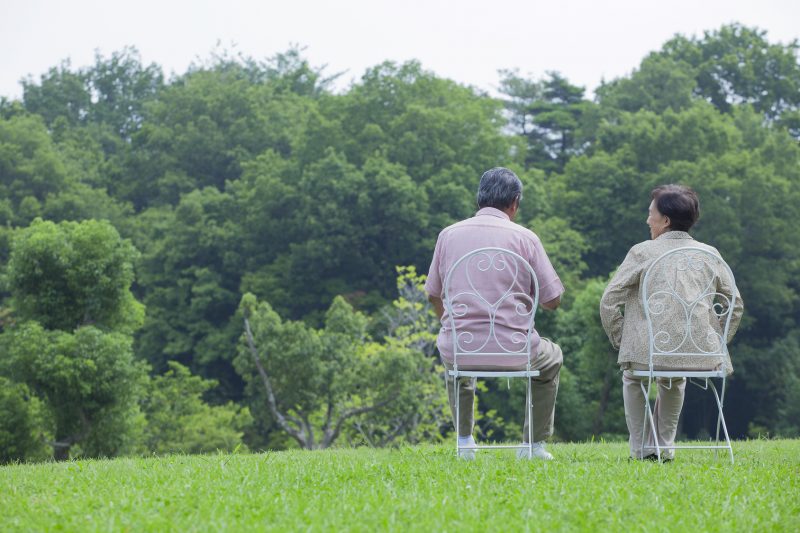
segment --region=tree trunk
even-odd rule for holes
[[[69,460],[69,456],[71,445],[66,443],[57,442],[52,444],[53,448],[53,456],[56,461],[65,461]]]
[[[603,385],[600,395],[599,403],[593,424],[592,433],[596,435],[600,434],[603,429],[603,421],[606,410],[607,410],[609,397],[612,384],[612,378],[614,374],[611,372],[607,371],[604,376]]]

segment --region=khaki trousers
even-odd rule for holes
[[[642,459],[642,440],[643,426],[647,424],[645,431],[645,447],[644,456],[656,453],[655,444],[649,422],[645,422],[645,398],[640,384],[644,382],[646,388],[646,378],[633,377],[630,370],[649,370],[648,366],[635,363],[627,363],[623,373],[623,396],[626,420],[629,433],[630,457]],[[653,419],[658,437],[659,446],[673,446],[676,435],[679,418],[685,395],[686,379],[657,378],[658,391],[653,411]],[[674,458],[674,450],[666,450],[662,452],[662,457],[669,458]],[[656,367],[657,371],[664,368]]]
[[[560,347],[546,338],[541,338],[537,355],[532,361],[532,369],[540,371],[540,377],[531,378],[532,402],[531,410],[527,410],[523,430],[523,442],[527,443],[529,419],[533,419],[533,442],[540,442],[550,437],[553,432],[555,402],[558,390],[559,374],[563,361],[563,355]],[[474,428],[474,403],[476,378],[465,377],[458,380],[459,392],[459,407],[460,418],[457,429],[459,437],[471,436]],[[449,402],[455,426],[456,411],[455,404],[455,392],[452,379],[446,379]],[[475,367],[463,368],[459,367],[463,370],[509,370],[508,368],[488,367]],[[453,366],[445,362],[446,369],[451,370]]]

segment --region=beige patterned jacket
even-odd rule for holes
[[[645,272],[652,262],[664,253],[676,248],[688,246],[701,248],[719,254],[715,248],[694,240],[688,233],[680,231],[669,231],[652,240],[645,241],[632,247],[605,290],[600,305],[601,321],[613,347],[619,350],[618,363],[624,366],[628,363],[649,364],[649,347],[648,330],[640,293]],[[729,375],[733,370],[729,355],[723,358],[697,358],[673,356],[660,361],[654,357],[655,365],[690,369],[713,368],[723,363]],[[737,290],[734,308],[726,341],[730,341],[737,329],[743,312],[743,302]],[[671,308],[664,320],[676,331],[684,329],[686,320],[681,309]],[[730,298],[732,287],[727,275],[717,271],[718,284],[716,290]],[[719,321],[713,313],[706,313],[709,318],[708,332],[722,333]]]

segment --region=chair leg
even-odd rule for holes
[[[644,415],[644,419],[642,425],[642,430],[640,442],[641,442],[640,449],[640,458],[644,458],[644,450],[646,439],[646,429],[648,422],[649,407],[648,404],[648,392],[644,386],[643,380],[640,380],[639,384],[644,396],[645,406]]]
[[[526,406],[528,417],[528,458],[532,459],[533,433],[533,407],[531,379],[529,376],[526,380],[527,381],[526,392]]]
[[[720,393],[720,405],[724,408],[724,402],[726,378],[724,376],[722,379],[722,385]],[[719,437],[721,421],[722,415],[720,410],[718,418],[716,429],[716,445],[719,445]]]
[[[721,410],[718,409],[718,415],[715,434],[715,446],[719,446],[719,440],[721,421]],[[720,398],[720,405],[724,404],[724,384],[722,394]],[[715,456],[715,460],[718,459],[718,449],[714,449]],[[713,388],[713,380],[711,380],[712,386]],[[724,378],[723,379],[723,385],[724,383]]]
[[[721,397],[718,393],[713,381],[709,380],[712,391],[714,394],[716,402],[718,406],[719,413],[718,424],[721,423],[732,464],[734,464],[734,460],[732,448],[728,432],[723,413],[723,405]],[[725,378],[723,378],[722,387],[722,397],[724,397]]]
[[[642,433],[641,456],[644,457],[645,444],[646,428],[648,421],[653,437],[656,450],[656,454],[659,462],[661,462],[661,452],[654,420],[654,416],[649,403],[649,394],[652,383],[652,379],[647,379],[647,387],[645,388],[643,381],[640,381],[640,386],[644,394],[645,412],[645,423],[643,423]]]
[[[460,389],[457,375],[453,375],[453,382],[455,401],[455,419],[454,423],[456,436],[456,454],[458,458],[460,450],[459,440],[460,434],[460,400],[459,395]]]
[[[724,400],[726,389],[726,377],[723,377],[722,382],[721,389],[720,406],[719,404],[720,409],[718,423],[718,428],[720,423],[725,424],[723,413],[724,405]],[[725,431],[726,438],[732,463],[733,465],[733,455],[732,446],[728,434],[726,426],[723,426]]]

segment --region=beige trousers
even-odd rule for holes
[[[627,363],[623,373],[623,396],[626,420],[629,433],[630,456],[638,459],[656,453],[653,435],[649,422],[645,422],[645,398],[641,386],[642,382],[646,386],[646,379],[632,376],[631,370],[649,370],[648,366],[635,363]],[[684,400],[686,383],[685,379],[656,378],[658,389],[653,411],[653,419],[658,437],[659,446],[673,446],[676,435],[679,418]],[[662,457],[670,459],[674,457],[674,450],[663,450]],[[641,454],[643,427],[645,423],[645,452]],[[656,366],[657,371],[663,369]]]
[[[537,355],[532,362],[532,369],[540,371],[540,376],[531,379],[532,405],[526,414],[523,432],[523,442],[528,442],[528,420],[533,419],[533,442],[540,442],[550,437],[553,432],[555,402],[558,390],[559,374],[563,361],[563,355],[560,347],[546,338],[541,338]],[[472,435],[474,427],[474,403],[476,379],[467,377],[458,379],[459,393],[459,408],[458,435],[463,437]],[[452,379],[447,378],[447,390],[451,411],[455,425],[456,412],[455,403],[455,392]],[[474,367],[466,368],[458,367],[463,370],[510,370],[496,367]],[[452,366],[445,362],[446,369],[451,370]]]

